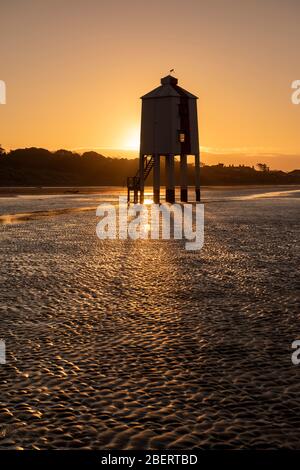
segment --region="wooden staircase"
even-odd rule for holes
[[[127,178],[128,201],[129,203],[130,201],[130,191],[134,191],[134,203],[137,203],[138,195],[138,191],[141,191],[140,176],[140,171],[138,170],[135,176]],[[151,171],[154,165],[154,158],[151,154],[150,156],[146,155],[144,157],[143,166],[144,170],[143,171],[143,178],[144,182],[145,182]]]

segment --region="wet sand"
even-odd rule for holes
[[[7,365],[0,365],[1,402],[0,449],[140,449],[228,448],[239,449],[300,448],[300,367],[291,364],[291,342],[299,338],[299,193],[282,194],[274,187],[270,197],[258,197],[255,189],[242,190],[224,189],[205,193],[205,244],[203,250],[195,253],[184,251],[184,241],[98,240],[95,234],[97,219],[93,210],[30,218],[22,223],[0,225],[1,249],[0,278],[1,312],[0,337],[6,341]],[[1,202],[2,214],[13,214],[35,210],[75,208],[76,195],[63,200],[55,199],[46,200],[10,198]],[[88,207],[87,200],[79,200],[77,206]],[[91,195],[90,204],[94,207],[97,196]]]

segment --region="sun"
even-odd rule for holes
[[[125,137],[124,140],[123,148],[126,150],[138,150],[140,145],[140,132],[139,128],[132,128],[127,132]]]
[[[153,203],[153,199],[149,198],[145,198],[143,204],[146,205],[152,205]]]

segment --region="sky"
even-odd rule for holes
[[[142,0],[0,0],[0,80],[6,81],[6,105],[0,105],[0,142],[5,149],[34,146],[51,149],[133,149],[138,147],[141,104],[140,96],[158,86],[161,78],[173,68],[181,86],[199,96],[198,109],[201,150],[207,154],[208,162],[243,163],[255,161],[257,154],[273,167],[285,169],[300,168],[300,105],[291,104],[292,82],[300,78],[299,48],[300,42],[300,0],[153,0],[149,2]]]

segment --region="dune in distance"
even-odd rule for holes
[[[254,166],[260,161],[265,162],[271,170],[291,171],[300,168],[300,154],[294,154],[277,151],[264,151],[261,149],[231,149],[227,150],[219,149],[213,149],[201,148],[201,159],[204,164],[211,165],[215,165],[222,163],[227,166],[230,165],[236,165]],[[126,148],[120,149],[96,147],[91,147],[89,148],[77,148],[71,149],[75,152],[83,153],[84,152],[94,151],[109,157],[126,158],[138,158],[139,153],[137,148]]]
[[[137,158],[130,152],[127,158],[117,154],[113,156],[103,155],[94,151],[77,152],[64,149],[57,150],[52,152],[46,149],[32,147],[12,150],[8,152],[2,152],[0,159],[0,186],[85,186],[89,185],[96,186],[105,185],[126,186],[128,176],[136,174],[139,164]],[[287,173],[280,170],[271,170],[265,162],[258,161],[254,166],[240,165],[227,165],[220,163],[213,165],[207,165],[202,162],[200,176],[202,185],[234,185],[269,184],[300,184],[300,170],[295,169]],[[189,155],[187,169],[187,181],[191,186],[194,181],[194,158]],[[175,184],[180,184],[180,163],[175,158],[174,169]],[[166,181],[165,164],[164,159],[161,159],[161,178],[162,184]],[[151,172],[147,181],[151,184],[153,176]]]

